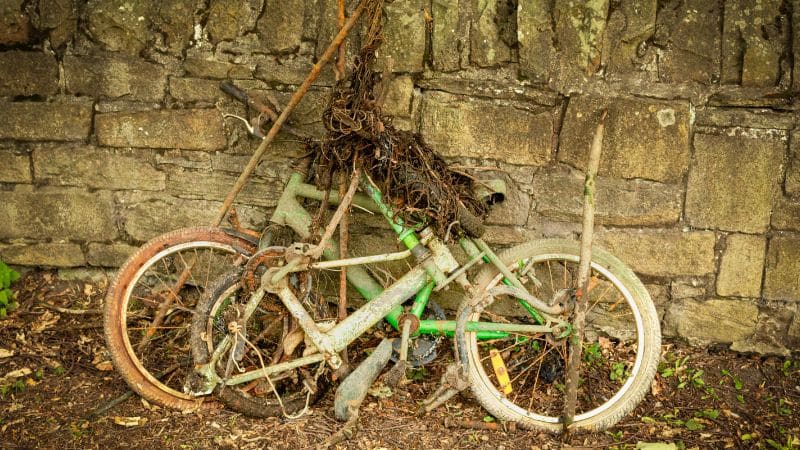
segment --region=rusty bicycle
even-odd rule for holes
[[[383,319],[399,333],[395,343],[401,359],[425,364],[440,336],[454,337],[457,361],[450,385],[470,386],[477,400],[497,418],[516,422],[526,427],[561,432],[565,372],[568,368],[567,339],[574,334],[571,319],[576,301],[576,282],[580,253],[577,240],[536,240],[496,253],[480,237],[480,224],[468,226],[454,238],[463,253],[459,261],[447,243],[424,224],[406,224],[366,173],[357,178],[361,193],[324,192],[306,181],[307,174],[302,163],[291,173],[270,220],[273,225],[261,234],[211,227],[180,230],[158,237],[141,248],[123,267],[108,294],[105,309],[105,336],[115,365],[128,384],[143,397],[169,407],[188,409],[214,404],[213,398],[236,410],[257,416],[284,415],[290,418],[303,411],[326,390],[332,378],[346,374],[340,352]],[[614,424],[638,404],[650,388],[660,354],[660,322],[647,290],[630,269],[607,251],[594,247],[586,299],[587,305],[577,410],[572,427],[601,430]],[[340,258],[337,243],[330,232],[346,202],[383,217],[405,249],[397,252]],[[335,295],[330,276],[345,267],[352,294],[366,301],[341,321],[326,310],[327,298]],[[324,200],[338,208],[320,241],[310,242],[312,219],[306,203]],[[460,288],[463,298],[454,319],[447,320],[431,299],[452,286]],[[409,269],[395,280],[380,280],[368,268],[389,261],[407,261]],[[288,241],[278,242],[276,229],[291,231]]]

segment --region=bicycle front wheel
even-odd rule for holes
[[[183,392],[183,385],[192,368],[189,337],[194,307],[213,280],[232,267],[243,264],[255,250],[255,245],[245,239],[233,236],[218,228],[198,227],[177,230],[157,237],[145,244],[124,264],[106,296],[104,308],[104,323],[105,339],[115,367],[132,390],[146,399],[166,407],[182,410],[198,408],[198,399]]]
[[[583,344],[583,360],[580,366],[577,411],[571,428],[601,430],[610,427],[635,408],[649,390],[659,361],[661,335],[657,313],[648,292],[632,271],[619,260],[601,248],[593,248],[588,296],[588,306]],[[503,338],[480,341],[474,332],[466,332],[457,338],[458,352],[466,362],[472,391],[480,403],[497,418],[516,422],[526,428],[558,432],[563,430],[564,387],[568,361],[567,339],[550,334],[514,333]],[[499,257],[520,279],[534,296],[549,302],[572,302],[577,278],[580,252],[578,242],[562,240],[542,240],[527,243],[503,252]],[[460,309],[459,317],[467,316],[468,320],[533,324],[534,320],[516,300],[508,296],[499,296],[484,304],[472,306],[466,301]],[[481,293],[501,283],[503,278],[495,267],[487,267],[475,279]]]

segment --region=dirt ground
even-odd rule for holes
[[[51,272],[30,272],[16,286],[20,308],[0,323],[0,447],[5,448],[238,448],[316,448],[342,427],[332,416],[333,390],[305,416],[297,420],[253,419],[221,409],[184,414],[155,406],[133,395],[99,415],[93,412],[128,392],[125,384],[110,366],[103,341],[100,309],[106,284],[60,280]],[[491,417],[465,392],[425,417],[415,416],[416,406],[436,388],[441,372],[453,356],[449,349],[442,350],[436,362],[418,374],[416,381],[387,398],[368,397],[363,405],[356,433],[332,448],[483,448],[512,449],[595,448],[635,448],[641,442],[674,443],[676,448],[800,448],[800,360],[741,355],[722,349],[696,349],[677,342],[665,342],[661,366],[650,394],[634,412],[611,430],[601,433],[573,435],[563,439],[549,434],[510,429],[499,423],[501,430],[470,429],[464,422],[490,423]]]

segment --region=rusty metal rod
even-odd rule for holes
[[[216,227],[220,225],[236,197],[243,187],[269,146],[273,142],[281,127],[307,92],[311,85],[319,75],[322,68],[331,58],[361,15],[365,7],[363,0],[355,10],[317,62],[312,68],[305,81],[301,84],[279,116],[273,123],[271,128],[224,200],[219,212],[212,225]]]
[[[338,48],[338,55],[335,69],[336,81],[342,80],[345,76],[345,57],[346,47],[344,39]],[[337,17],[338,21],[338,25],[340,29],[344,26],[346,18],[345,5],[345,0],[338,0]]]

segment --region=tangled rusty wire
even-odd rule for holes
[[[446,227],[459,217],[459,211],[465,208],[475,216],[484,217],[487,207],[475,197],[472,191],[474,181],[466,175],[451,171],[444,160],[422,141],[421,137],[410,132],[398,130],[381,114],[380,104],[374,92],[379,76],[372,68],[376,52],[382,41],[382,18],[383,0],[362,0],[367,2],[365,12],[367,26],[361,49],[355,60],[350,77],[337,85],[322,119],[328,132],[322,145],[315,148],[315,170],[318,184],[330,184],[334,173],[351,174],[356,167],[361,167],[382,192],[384,196],[407,223],[425,223],[432,226],[441,237]]]

